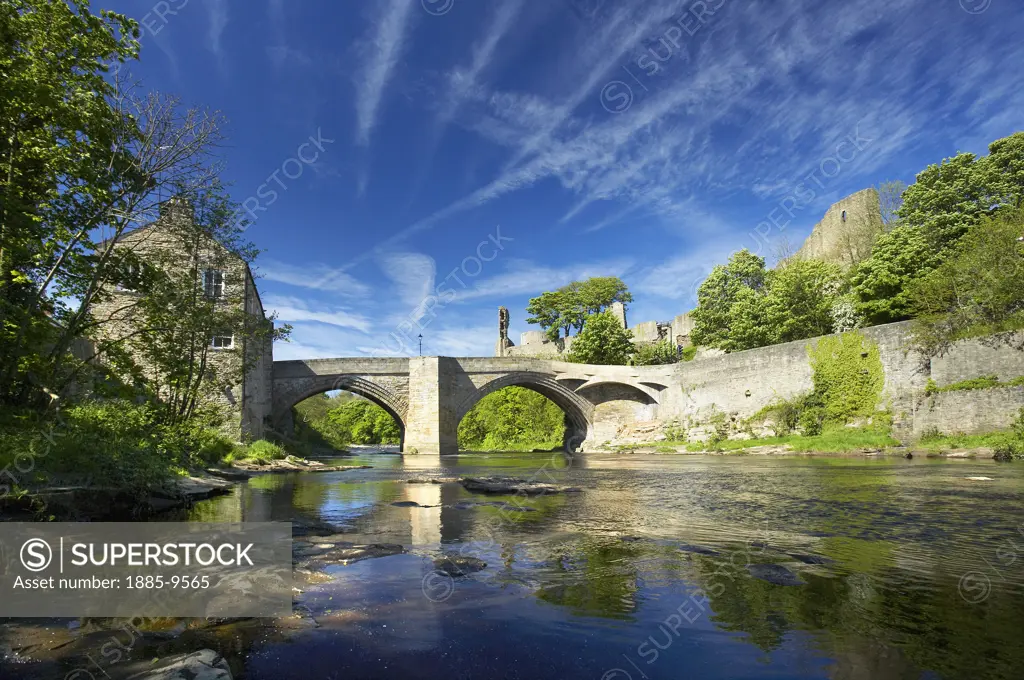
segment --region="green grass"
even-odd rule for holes
[[[789,446],[797,452],[844,453],[867,449],[877,449],[898,446],[899,442],[893,438],[888,431],[880,428],[852,428],[827,426],[821,434],[812,436],[793,434],[777,437],[769,437],[744,440],[725,440],[712,447],[700,442],[687,444],[686,448],[690,451],[714,450],[725,451],[739,451],[760,446]]]
[[[950,435],[929,434],[924,436],[915,444],[914,448],[926,451],[939,452],[957,449],[967,449],[983,447],[988,448],[996,448],[1012,437],[1011,433],[1005,432],[995,432],[983,434],[969,435],[961,433]]]
[[[1024,375],[1008,381],[1000,381],[997,375],[987,375],[976,378],[961,381],[940,387],[935,384],[933,380],[929,380],[926,390],[927,395],[938,393],[968,390],[988,389],[1002,387],[1007,387],[1024,386]]]
[[[280,445],[264,440],[258,440],[248,444],[235,446],[233,450],[220,461],[225,464],[230,464],[234,462],[249,462],[261,465],[266,465],[271,461],[284,459],[290,456]]]

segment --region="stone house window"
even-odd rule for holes
[[[211,347],[215,349],[233,349],[233,335],[214,335],[211,342]]]
[[[205,271],[204,280],[204,287],[205,295],[210,298],[220,298],[224,297],[224,271],[211,269]]]
[[[138,264],[130,264],[125,266],[123,271],[121,280],[116,284],[116,290],[124,292],[138,292],[135,284],[141,276],[141,266]]]
[[[841,214],[841,221],[846,223],[847,219],[847,211],[843,210]]]

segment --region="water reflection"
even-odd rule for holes
[[[657,456],[631,457],[473,454],[439,460],[366,455],[359,459],[375,468],[347,472],[257,477],[231,495],[202,503],[180,518],[210,521],[289,520],[313,530],[337,532],[354,542],[403,544],[408,553],[331,568],[334,581],[309,587],[297,600],[321,626],[281,636],[233,632],[236,648],[248,650],[243,665],[249,678],[498,676],[503,677],[736,678],[1019,678],[1024,662],[1020,631],[1024,625],[1024,468],[982,462]],[[409,484],[409,478],[485,475],[531,476],[539,473],[584,492],[523,499],[469,494],[459,484]],[[488,566],[470,577],[455,579],[442,599],[423,589],[437,556],[455,553],[482,559]],[[993,477],[985,484],[965,479],[971,475]]]

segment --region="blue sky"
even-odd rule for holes
[[[224,156],[234,198],[254,212],[248,237],[266,251],[257,262],[264,305],[294,327],[293,342],[275,347],[275,359],[414,353],[421,332],[425,354],[490,355],[494,349],[499,304],[510,308],[512,340],[528,328],[524,308],[529,298],[579,277],[621,275],[635,295],[629,321],[666,320],[693,307],[695,288],[713,265],[744,246],[769,258],[785,241],[797,247],[831,203],[845,195],[887,179],[910,180],[924,166],[960,151],[984,152],[988,142],[1024,128],[1024,10],[1015,0],[253,0],[97,0],[93,3],[144,20],[141,58],[131,71],[150,88],[177,94],[186,102],[221,111],[229,121]]]

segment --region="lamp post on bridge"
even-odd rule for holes
[[[419,356],[422,356],[422,338],[423,338],[422,334],[418,334],[419,346]]]

